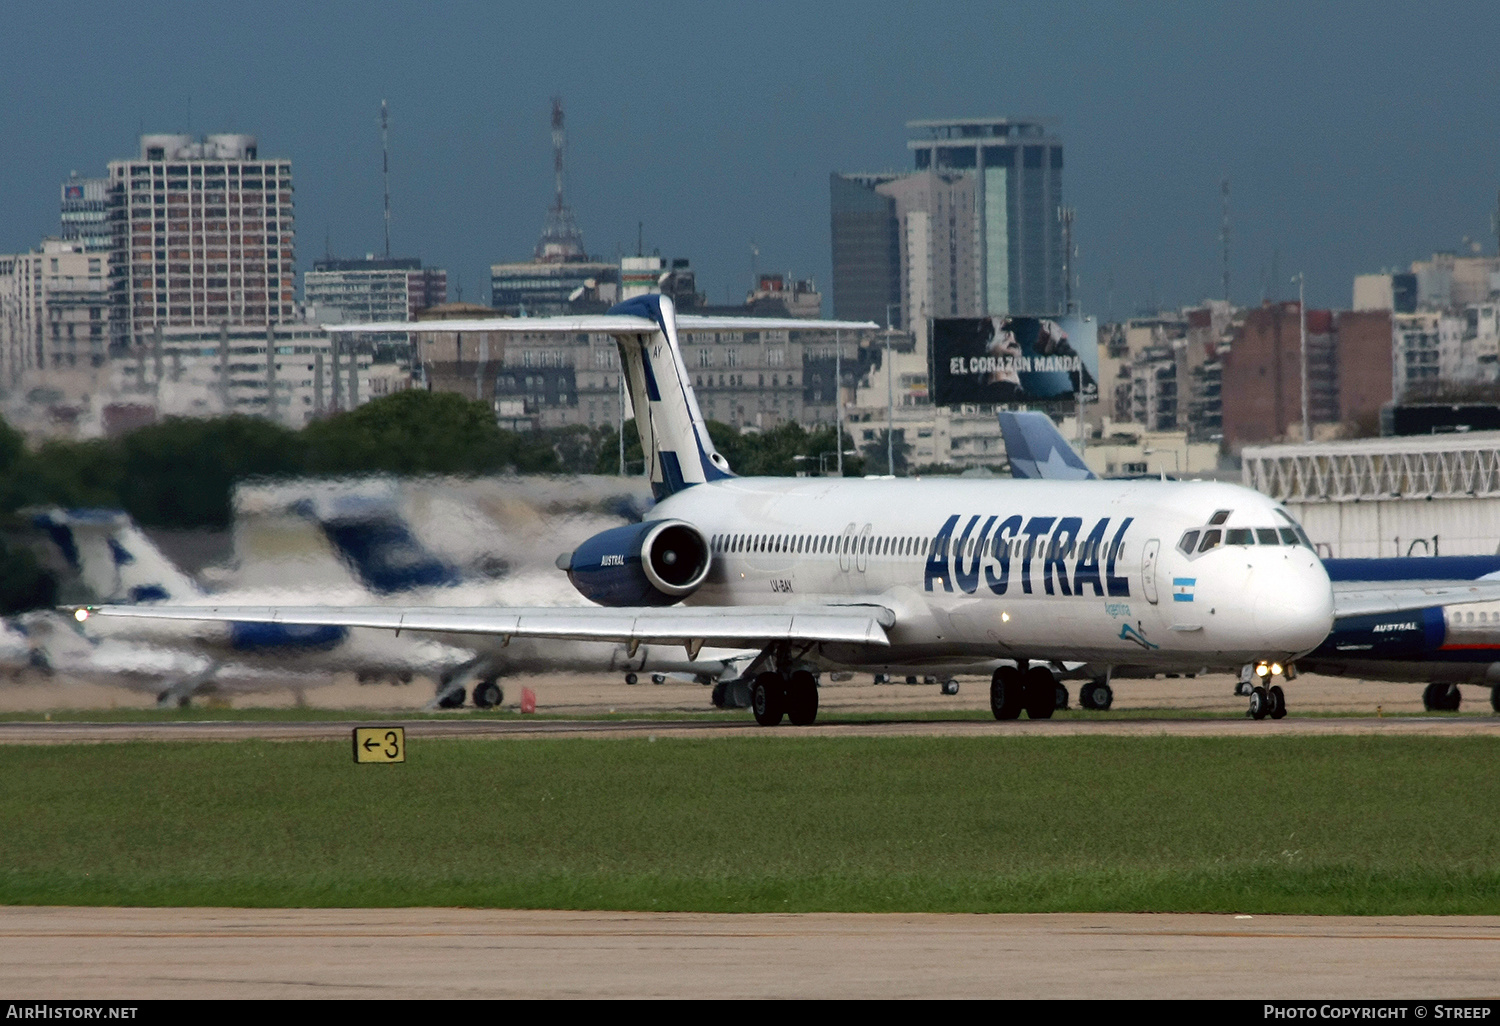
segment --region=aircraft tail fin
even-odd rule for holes
[[[298,504],[299,511],[315,519],[329,541],[366,587],[382,595],[396,594],[420,588],[453,586],[461,582],[461,572],[429,549],[415,536],[405,518],[394,508],[383,503],[364,502],[354,499],[328,505],[312,502]]]
[[[1050,417],[1043,413],[1032,411],[1015,412],[1001,411],[998,415],[1012,474],[1014,478],[1060,480],[1087,480],[1097,478],[1062,435]]]
[[[651,294],[633,298],[612,308],[609,314],[643,317],[655,322],[656,332],[622,333],[615,336],[631,397],[653,494],[659,500],[695,484],[733,477],[726,459],[717,452],[710,438],[680,352],[675,307],[670,297]]]
[[[126,604],[172,600],[183,601],[203,596],[198,584],[171,562],[125,512],[117,510],[53,508],[33,513],[33,525],[48,533],[72,566],[78,570],[86,587],[102,601]]]

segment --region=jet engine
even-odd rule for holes
[[[605,606],[670,605],[693,593],[706,580],[711,564],[710,544],[693,525],[678,520],[660,520],[618,527],[591,537],[574,551],[559,558],[558,567],[565,570],[576,589],[591,600]]]

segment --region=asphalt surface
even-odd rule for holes
[[[776,915],[427,909],[340,909],[0,908],[0,992],[32,999],[573,997],[1092,998],[1389,999],[1473,1000],[1500,995],[1500,917],[1240,917],[1229,915],[860,915],[830,914]]]
[[[883,737],[907,736],[988,737],[1011,736],[1036,737],[1065,735],[1246,737],[1337,735],[1432,736],[1500,736],[1500,717],[1448,716],[1375,717],[1311,717],[1256,721],[1245,718],[1108,718],[998,721],[889,719],[839,721],[836,717],[805,727],[758,727],[746,712],[742,717],[708,720],[581,720],[452,718],[369,720],[370,725],[405,727],[408,739],[478,738],[493,739],[573,738]],[[136,722],[0,722],[0,744],[41,744],[140,741],[345,740],[359,720],[294,722],[198,721]]]

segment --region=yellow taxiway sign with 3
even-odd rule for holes
[[[353,731],[353,741],[354,759],[356,763],[404,763],[406,759],[406,746],[403,726],[389,727],[356,727]]]

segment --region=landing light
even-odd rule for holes
[[[87,620],[89,616],[88,610],[81,608],[76,610],[74,615],[76,620],[81,623]]]
[[[1008,622],[1010,618],[1008,612],[1002,612],[1001,618],[1003,622]]]
[[[1271,675],[1278,676],[1282,674],[1284,668],[1278,663],[1272,663],[1270,669]]]
[[[1270,667],[1265,663],[1260,663],[1255,668],[1255,674],[1260,677],[1265,678],[1271,673]]]

